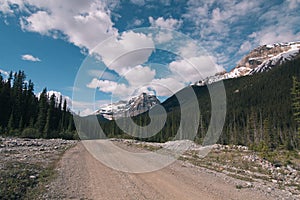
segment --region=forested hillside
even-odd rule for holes
[[[299,80],[300,76],[300,59],[292,61],[275,68],[268,72],[263,73],[234,80],[228,80],[224,82],[227,94],[227,114],[225,126],[220,141],[221,143],[230,144],[242,144],[262,148],[272,149],[282,147],[289,149],[299,148],[299,135],[297,131],[298,124],[296,122],[293,109],[293,102],[295,98],[292,94],[293,82],[293,77]]]
[[[67,108],[67,104],[66,101],[62,102],[62,97],[55,97],[55,94],[48,98],[46,89],[44,89],[39,98],[34,95],[34,85],[31,80],[26,81],[26,75],[22,70],[17,73],[10,73],[10,74],[7,80],[0,74],[0,134],[8,136],[17,136],[35,138],[61,138],[72,139],[77,138],[74,129],[73,116]]]
[[[259,150],[276,149],[278,148],[291,149],[299,148],[299,135],[297,129],[300,125],[296,120],[300,121],[299,116],[300,112],[299,99],[300,89],[298,80],[300,80],[300,58],[288,62],[269,71],[249,76],[233,79],[225,80],[224,83],[226,89],[227,101],[227,108],[226,121],[219,142],[223,144],[237,144],[246,145]],[[167,122],[163,129],[157,134],[151,138],[145,140],[163,142],[171,139],[177,132],[180,123],[180,111],[177,99],[174,95],[168,99],[162,104],[168,112]],[[201,114],[199,127],[197,136],[195,140],[201,143],[206,133],[210,118],[210,98],[208,90],[206,86],[192,86],[198,98]],[[102,126],[106,134],[112,137],[120,136],[125,137],[129,137],[119,129],[114,121],[101,121]],[[134,118],[135,122],[141,125],[145,125],[149,123],[149,118],[147,113]]]

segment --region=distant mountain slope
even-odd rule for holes
[[[198,86],[202,86],[223,80],[231,79],[245,76],[252,75],[263,72],[268,71],[274,67],[283,64],[288,61],[295,59],[300,56],[300,41],[296,42],[282,43],[275,43],[277,44],[259,46],[253,50],[240,61],[235,68],[228,72],[219,73],[213,76],[206,78],[195,83],[194,85]],[[100,115],[105,118],[111,120],[115,118],[136,116],[151,109],[155,105],[160,103],[156,96],[144,93],[139,96],[133,98],[129,101],[121,101],[102,106],[102,107],[93,114]],[[167,100],[164,104],[168,104]]]
[[[227,111],[225,124],[223,129],[223,133],[220,139],[220,143],[229,144],[258,145],[262,143],[269,148],[275,148],[282,146],[289,148],[296,148],[298,140],[297,125],[293,117],[291,92],[293,76],[300,80],[300,57],[279,65],[271,70],[260,73],[253,74],[252,76],[246,76],[233,79],[224,80],[227,99]],[[198,137],[200,138],[205,134],[201,130],[206,131],[210,121],[211,104],[210,99],[209,92],[206,86],[192,86],[198,98],[202,121],[202,128],[199,124]],[[175,94],[162,104],[169,113],[168,115],[174,116],[179,107]],[[169,132],[166,129],[165,133]]]
[[[296,148],[299,143],[298,134],[296,131],[298,126],[293,117],[291,90],[293,84],[292,77],[296,77],[300,81],[300,58],[297,58],[262,73],[257,73],[250,76],[246,76],[224,80],[226,92],[227,105],[226,118],[221,137],[219,138],[219,142],[223,144],[237,144],[246,145],[254,148],[267,149],[281,148],[290,149]],[[181,117],[180,106],[176,97],[176,93],[161,104],[168,113],[166,123],[163,129],[153,137],[144,140],[151,141],[164,142],[173,139],[179,129]],[[197,96],[200,110],[200,121],[197,136],[195,140],[201,143],[206,133],[210,123],[211,111],[211,102],[209,92],[207,86],[191,86],[194,90]],[[113,120],[104,124],[104,132],[114,137],[129,137],[118,126]],[[149,123],[149,117],[147,112],[132,118],[136,123],[142,125]],[[184,88],[179,93],[183,93],[189,88]],[[189,103],[188,98],[185,103]]]
[[[160,104],[160,102],[155,95],[145,94],[147,93],[142,93],[141,95],[134,97],[128,101],[121,101],[114,103],[109,104],[102,107],[94,113],[97,115],[101,115],[105,118],[110,120],[122,117],[130,117],[135,116],[147,111],[157,104]]]
[[[297,132],[298,125],[296,122],[293,114],[291,89],[293,86],[293,76],[300,80],[300,59],[298,47],[299,43],[288,43],[271,46],[264,46],[254,50],[240,62],[238,66],[229,73],[237,73],[237,75],[224,80],[224,84],[226,92],[226,118],[222,133],[219,139],[219,143],[226,144],[235,144],[246,145],[256,149],[264,151],[277,148],[290,149],[300,148],[300,139]],[[181,110],[182,105],[180,105],[176,97],[179,93],[183,94],[192,87],[197,97],[200,111],[200,119],[198,131],[195,140],[202,143],[211,121],[211,100],[208,88],[205,83],[204,85],[195,85],[184,88],[169,98],[161,104],[167,112],[167,119],[163,129],[151,138],[146,138],[145,141],[150,141],[163,142],[173,140],[179,129],[182,115]],[[132,137],[120,129],[115,120],[103,122],[104,127],[103,131],[111,137]],[[143,126],[147,125],[150,121],[148,113],[146,112],[132,118],[136,124]],[[211,87],[214,87],[216,81],[222,79],[213,79]],[[183,103],[188,105],[190,102],[188,97]],[[242,69],[249,69],[247,73],[242,74]],[[259,59],[257,55],[261,55]],[[249,75],[251,71],[254,72]],[[240,72],[239,76],[237,72]]]
[[[208,77],[194,84],[200,86],[205,85],[222,80],[240,77],[262,72],[267,71],[274,67],[282,64],[290,60],[292,60],[299,56],[300,48],[300,42],[291,42],[287,43],[278,43],[270,45],[266,45],[260,46],[253,50],[240,61],[235,68],[234,68],[229,72],[219,73],[214,76]]]

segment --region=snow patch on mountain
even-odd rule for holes
[[[200,86],[211,84],[218,81],[228,79],[236,78],[249,75],[254,75],[252,74],[268,71],[274,67],[282,64],[290,60],[294,59],[299,55],[300,49],[300,41],[296,42],[282,43],[277,43],[273,44],[260,46],[253,50],[240,61],[235,68],[228,72],[219,73],[213,76],[208,77],[193,84]]]
[[[280,53],[279,54],[274,56],[273,54],[268,55],[269,59],[266,60],[261,64],[257,67],[255,69],[251,70],[250,75],[257,73],[262,73],[260,72],[268,71],[273,67],[277,65],[280,65],[287,61],[294,59],[299,53],[299,50],[300,44],[292,44],[290,49],[288,51]]]
[[[130,117],[135,116],[147,111],[157,104],[160,104],[160,102],[155,95],[144,93],[140,95],[132,98],[128,101],[122,101],[124,100],[114,103],[108,104],[103,106],[93,114],[97,115],[101,115],[107,119],[111,120],[123,117]]]

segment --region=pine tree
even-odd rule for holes
[[[0,113],[4,113],[3,108],[4,101],[3,97],[4,83],[5,83],[1,73],[0,71]],[[1,128],[4,124],[3,121],[4,123],[4,116],[6,115],[2,114],[0,116],[0,124]]]
[[[265,150],[267,150],[270,145],[270,122],[268,118],[266,118],[263,122],[263,139],[264,139],[262,143],[264,146]]]
[[[1,96],[2,102],[0,106],[1,113],[0,118],[2,122],[2,126],[5,127],[9,126],[8,125],[8,121],[9,121],[12,109],[11,94],[11,86],[12,72],[11,72],[8,79],[4,84],[2,89]]]
[[[50,133],[54,133],[54,118],[55,102],[55,95],[53,94],[50,98],[50,103],[49,107],[47,111],[46,123],[44,129],[44,134],[46,138],[53,138],[58,136],[52,134]]]
[[[26,77],[24,72],[22,71],[17,72],[14,74],[14,78],[13,82],[12,91],[11,100],[13,104],[13,110],[14,120],[15,122],[19,122],[23,114],[24,109],[24,104],[23,91],[25,88],[25,84],[24,82]]]
[[[292,99],[293,115],[298,127],[297,126],[298,138],[300,138],[300,84],[296,77],[294,76],[291,78],[293,79],[293,83],[291,91]]]
[[[14,122],[14,117],[13,113],[11,113],[8,123],[8,127],[7,125],[8,130],[8,134],[10,134],[10,132],[14,130],[15,127]]]
[[[66,115],[67,113],[67,102],[65,98],[63,105],[62,117],[61,121],[62,119],[62,125],[63,131],[67,130],[68,126],[67,123],[68,123],[67,119],[68,120]]]
[[[253,140],[254,144],[258,144],[260,140],[260,139],[257,129],[257,119],[256,114],[253,107],[252,109],[251,107],[250,121],[252,129],[253,136]]]
[[[45,88],[40,95],[38,107],[38,115],[36,125],[36,127],[40,133],[43,133],[45,128],[48,110],[48,104],[47,89]]]
[[[19,122],[18,129],[20,131],[24,130],[23,129],[23,124],[24,126],[23,118],[22,116]]]

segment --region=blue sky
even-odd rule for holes
[[[150,0],[134,0],[128,1],[106,0],[2,0],[0,4],[0,70],[2,74],[11,71],[24,70],[29,78],[35,83],[35,91],[40,92],[45,86],[50,90],[59,91],[63,94],[75,98],[73,105],[84,113],[91,112],[100,105],[110,101],[129,97],[143,91],[153,91],[163,99],[192,82],[219,71],[232,69],[239,60],[252,49],[260,45],[278,42],[286,42],[300,40],[300,0],[275,0],[269,1],[259,0],[255,1],[237,0],[191,0],[187,1],[171,0],[154,1]],[[141,30],[130,30],[136,28],[146,28]],[[195,68],[201,74],[194,73]],[[184,34],[183,39],[178,33]],[[132,51],[140,48],[145,50]],[[78,78],[84,80],[77,82]],[[189,64],[195,65],[189,68]]]

